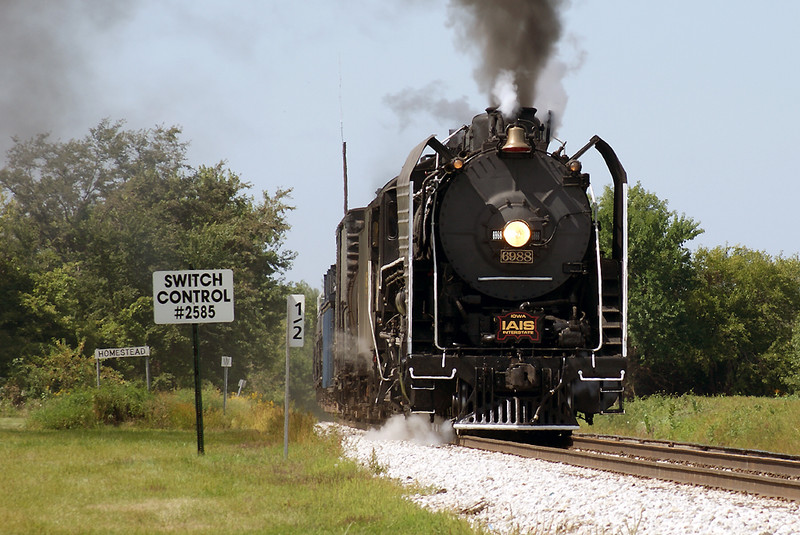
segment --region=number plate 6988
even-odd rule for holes
[[[533,250],[513,250],[505,249],[500,251],[500,263],[529,264],[533,263]]]

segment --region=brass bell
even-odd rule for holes
[[[524,128],[520,126],[515,126],[513,125],[508,127],[507,132],[507,139],[501,150],[502,152],[513,153],[529,153],[532,149],[526,138],[526,133]]]

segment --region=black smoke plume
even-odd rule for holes
[[[450,20],[457,34],[460,46],[480,54],[480,62],[475,71],[475,76],[481,90],[487,94],[495,105],[499,105],[504,113],[510,115],[520,106],[531,106],[535,104],[538,79],[554,52],[561,35],[562,28],[559,11],[567,0],[451,0],[448,9]]]

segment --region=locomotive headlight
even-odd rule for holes
[[[529,226],[525,221],[519,220],[514,220],[508,222],[503,229],[502,234],[504,241],[509,245],[516,248],[521,247],[527,244],[531,237],[531,230]]]

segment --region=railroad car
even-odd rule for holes
[[[314,373],[318,402],[328,411],[353,420],[377,423],[396,413],[421,413],[451,421],[457,432],[496,430],[571,432],[578,428],[578,417],[590,422],[595,414],[621,411],[626,367],[627,293],[627,181],[625,172],[612,148],[597,136],[569,157],[562,144],[551,153],[550,120],[539,120],[535,108],[523,108],[510,119],[492,107],[442,140],[430,135],[411,150],[398,175],[383,186],[367,206],[348,210],[336,229],[336,260],[324,276],[314,354]],[[614,202],[610,249],[601,250],[596,199],[579,157],[594,147],[602,156],[611,174]]]

